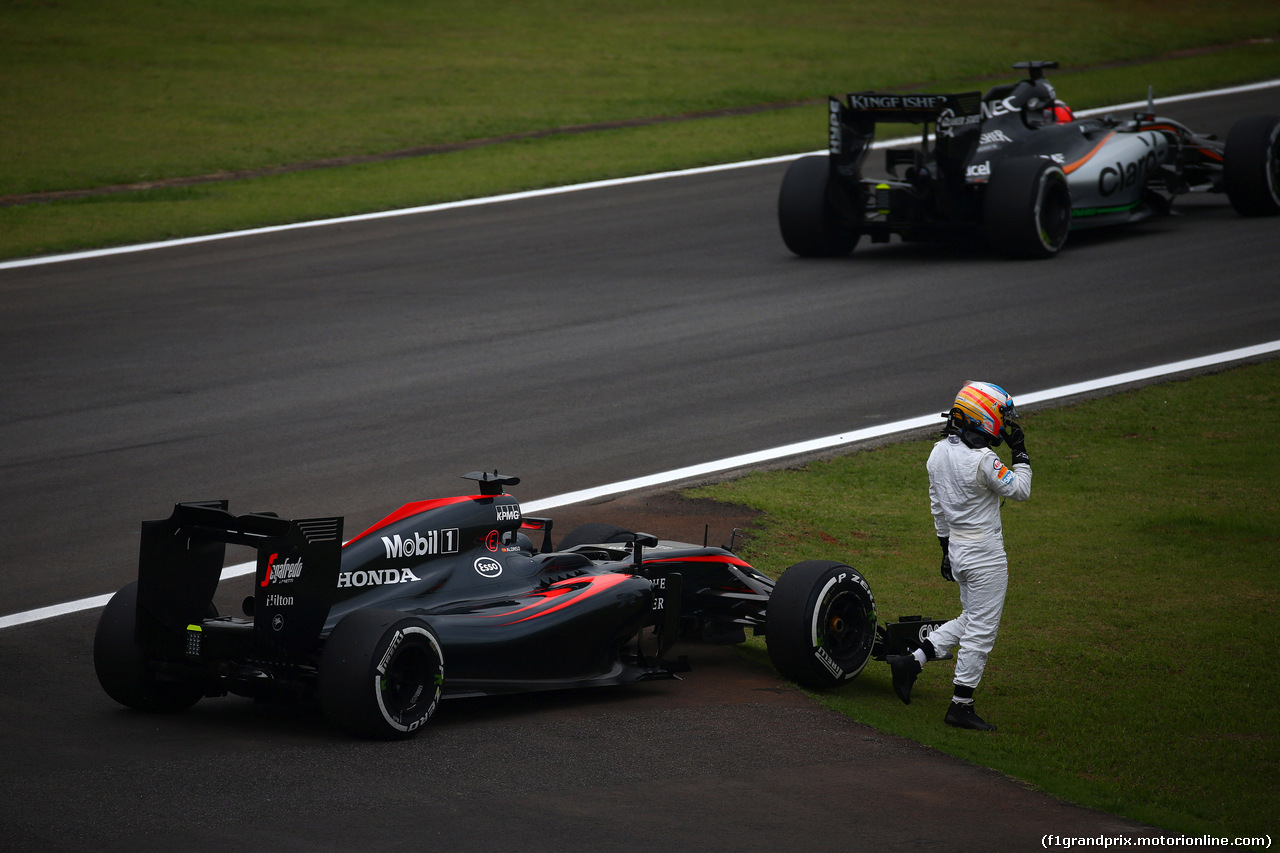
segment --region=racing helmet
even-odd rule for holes
[[[1028,126],[1035,127],[1054,122],[1053,108],[1057,100],[1054,88],[1046,79],[1039,78],[1020,82],[1011,98],[1011,104],[1023,112],[1024,121]]]
[[[949,412],[943,414],[948,418],[948,431],[959,433],[971,444],[990,445],[998,446],[1003,440],[1001,433],[1007,421],[1017,418],[1017,414],[1013,399],[1002,387],[989,382],[968,382],[960,390]]]
[[[1055,99],[1052,107],[1045,112],[1045,120],[1047,124],[1062,124],[1074,121],[1074,114],[1070,107],[1060,100]]]

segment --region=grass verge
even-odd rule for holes
[[[1141,99],[1150,83],[1164,95],[1280,76],[1280,7],[1259,0],[1193,1],[1155,11],[1150,5],[1073,0],[1071,12],[1000,0],[962,8],[934,0],[913,7],[909,23],[886,9],[819,2],[667,2],[640,7],[578,2],[510,4],[491,0],[444,13],[430,5],[412,8],[388,0],[356,5],[316,0],[286,8],[239,0],[221,4],[215,14],[191,4],[122,0],[107,7],[81,0],[56,4],[14,3],[0,15],[0,36],[10,48],[0,56],[0,123],[0,194],[76,189],[256,168],[599,122],[815,99],[852,88],[923,86],[938,90],[981,89],[1012,78],[1011,62],[1029,58],[1059,59],[1058,89],[1077,108]],[[179,188],[157,188],[85,199],[0,208],[0,258],[24,257],[374,211],[820,148],[826,139],[823,105],[808,104],[764,113],[541,138],[458,152]]]
[[[1275,834],[1280,805],[1280,664],[1268,648],[1280,595],[1280,457],[1270,434],[1280,415],[1280,360],[1037,413],[1024,418],[1035,476],[1031,501],[1003,507],[1011,581],[1001,632],[977,695],[982,715],[1001,727],[995,735],[957,731],[942,724],[954,669],[949,661],[927,666],[907,707],[893,695],[887,666],[873,662],[853,684],[817,698],[856,720],[1014,776],[1065,799],[1191,835]],[[690,495],[746,505],[766,513],[744,549],[753,564],[775,573],[804,558],[848,561],[869,578],[883,622],[913,613],[948,619],[959,611],[956,588],[939,577],[924,466],[932,439],[895,445],[696,490]]]

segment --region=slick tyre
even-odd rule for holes
[[[317,690],[323,714],[331,723],[358,737],[394,741],[412,736],[430,719],[440,701],[444,675],[443,651],[437,635],[426,621],[393,610],[358,610],[344,617],[335,627],[322,650]]]
[[[815,155],[800,158],[792,163],[785,174],[778,199],[778,218],[783,241],[793,253],[802,257],[840,257],[850,254],[860,237],[860,230],[842,219],[837,213],[840,189],[831,178],[828,157]]]
[[[184,682],[159,680],[151,667],[142,648],[136,643],[137,582],[124,586],[111,598],[101,614],[95,634],[93,653],[95,671],[101,687],[112,699],[128,707],[147,712],[171,713],[185,710],[195,704],[204,694],[200,686]]]
[[[1071,198],[1066,176],[1061,167],[1049,160],[1036,157],[1021,157],[1008,160],[997,165],[986,188],[983,203],[984,230],[988,242],[994,249],[1011,258],[1026,259],[1044,259],[1055,257],[1065,244],[1071,224]]]
[[[1225,144],[1223,170],[1224,187],[1233,208],[1244,217],[1271,216],[1280,214],[1280,116],[1254,116],[1238,120],[1230,130]]]
[[[828,561],[807,561],[793,565],[783,573],[771,595],[767,608],[766,637],[770,659],[783,677],[809,689],[827,689],[850,681],[860,673],[868,661],[875,641],[877,620],[874,598],[868,585],[859,572],[845,564]]]
[[[564,536],[559,544],[558,550],[568,550],[579,545],[588,544],[622,543],[631,541],[634,536],[634,532],[618,526],[602,523],[587,523],[577,526]]]

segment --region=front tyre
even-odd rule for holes
[[[329,721],[353,735],[372,739],[391,740],[410,737],[430,719],[440,700],[444,676],[443,655],[438,636],[426,621],[395,611],[370,609],[355,611],[343,618],[334,628],[322,651],[318,682],[318,694],[322,710]]]
[[[1044,259],[1056,256],[1066,242],[1071,222],[1071,196],[1065,173],[1055,162],[1037,157],[1019,157],[999,163],[986,187],[983,203],[984,229],[989,245],[1008,257],[1024,259]]]
[[[136,581],[122,588],[111,598],[101,614],[95,634],[93,653],[95,671],[100,684],[106,693],[117,702],[140,711],[167,713],[182,711],[196,703],[204,694],[203,687],[185,682],[158,679],[143,650],[136,642],[137,586]]]
[[[1224,187],[1233,208],[1243,216],[1271,216],[1280,214],[1280,116],[1252,116],[1237,121],[1229,132],[1224,150],[1223,175]]]
[[[860,673],[870,657],[875,640],[877,619],[874,598],[868,585],[859,572],[845,564],[829,561],[805,561],[789,567],[778,581],[771,595],[767,610],[766,639],[771,661],[783,677],[809,689],[827,689],[850,681]]]
[[[800,158],[793,162],[785,173],[778,200],[778,217],[781,234],[788,249],[802,257],[843,257],[854,249],[861,231],[838,214],[841,189],[831,177],[828,156],[813,155]]]

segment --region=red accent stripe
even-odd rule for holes
[[[634,576],[625,574],[609,573],[611,574],[581,576],[567,579],[554,583],[544,590],[532,594],[541,600],[530,604],[500,613],[486,614],[479,618],[503,618],[533,610],[537,611],[518,619],[501,624],[510,625],[541,617],[560,610],[604,592]],[[547,606],[558,599],[563,599],[551,606]]]
[[[267,564],[266,572],[263,580],[260,585],[262,587],[267,587],[270,580],[272,566],[279,553],[271,554]]]
[[[440,507],[461,503],[466,501],[479,500],[485,496],[458,496],[454,497],[415,502],[407,504],[348,541],[344,546],[345,547],[377,531],[405,518]]]

